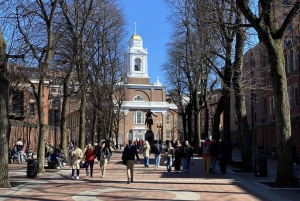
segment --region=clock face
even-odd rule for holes
[[[141,41],[134,41],[134,46],[141,46]]]

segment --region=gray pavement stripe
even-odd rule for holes
[[[264,197],[273,201],[293,201],[291,200],[281,196],[280,195],[273,192],[269,190],[267,190],[271,188],[264,186],[266,185],[261,184],[258,182],[251,181],[241,178],[234,174],[227,174],[226,177],[234,179],[236,183],[238,181],[241,185],[251,190]],[[264,189],[262,191],[262,187],[266,189]]]
[[[4,201],[11,198],[10,196],[15,196],[23,193],[39,186],[44,183],[48,183],[47,182],[41,181],[33,181],[35,182],[23,184],[16,187],[12,188],[13,189],[1,195],[0,196],[0,201]]]
[[[135,191],[140,189],[138,188],[133,189],[113,188],[109,188],[105,189],[96,189],[88,191],[81,192],[71,198],[75,201],[83,201],[81,200],[90,201],[103,201],[95,197],[100,195],[103,193],[112,192],[119,191],[117,192],[124,191]],[[200,200],[200,195],[196,193],[192,192],[184,191],[175,191],[171,189],[166,189],[163,188],[159,189],[148,189],[143,191],[159,191],[168,192],[175,195],[176,197],[173,199],[171,200],[189,200],[191,201],[196,200]]]

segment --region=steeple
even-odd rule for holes
[[[129,79],[129,77],[142,78],[148,78],[149,81],[148,73],[147,56],[148,55],[147,50],[143,48],[142,41],[143,43],[141,36],[139,36],[136,32],[136,22],[135,25],[134,33],[131,37],[129,41],[129,47],[126,55],[127,75]]]

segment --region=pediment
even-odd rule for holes
[[[147,54],[147,52],[143,50],[131,50],[130,53],[133,54]]]

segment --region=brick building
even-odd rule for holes
[[[129,139],[133,140],[138,138],[139,139],[147,140],[151,142],[154,140],[160,140],[164,141],[178,138],[178,118],[176,112],[177,108],[174,104],[167,102],[166,89],[167,87],[162,85],[157,77],[155,84],[150,84],[150,78],[148,75],[148,65],[147,58],[148,54],[147,50],[143,48],[143,42],[141,37],[137,34],[133,34],[129,42],[129,47],[126,53],[127,80],[123,84],[126,96],[121,107],[121,110],[124,115],[120,123],[118,142],[121,144],[125,144]],[[145,124],[145,114],[150,109],[157,117],[153,116],[153,124],[152,129],[154,136],[149,135],[147,132],[148,128]]]

